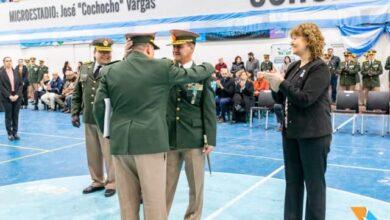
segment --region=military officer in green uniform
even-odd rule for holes
[[[357,72],[356,76],[356,80],[355,91],[358,91],[359,95],[359,105],[363,105],[364,99],[364,95],[362,89],[362,85],[360,76],[361,72],[361,65],[356,54],[352,53],[352,61],[354,62],[357,67],[358,74]]]
[[[326,63],[328,67],[331,72],[336,70],[336,67],[332,64],[334,63],[330,62],[332,55],[328,53],[324,53],[323,58],[324,62]]]
[[[386,71],[387,70],[390,70],[390,60],[390,56],[388,56],[385,66]],[[389,92],[390,90],[390,71],[389,72]]]
[[[344,56],[345,60],[341,62],[338,68],[338,74],[340,75],[339,82],[339,89],[342,91],[348,90],[349,91],[353,91],[355,90],[356,82],[356,75],[358,74],[359,70],[359,66],[354,62],[352,57],[352,53],[348,51],[346,51],[345,53],[344,51]]]
[[[103,132],[104,126],[105,98],[109,98],[112,106],[112,115],[110,125],[110,144],[116,170],[118,194],[122,220],[132,220],[139,219],[140,199],[142,193],[145,220],[167,220],[166,201],[166,159],[169,146],[167,119],[167,105],[170,90],[174,85],[200,81],[210,77],[214,70],[213,65],[205,64],[186,69],[174,66],[172,61],[165,59],[154,59],[154,50],[159,48],[154,43],[155,34],[146,33],[144,34],[127,34],[126,38],[132,42],[131,47],[132,51],[124,60],[103,69],[104,73],[95,99],[94,114],[99,127]]]
[[[212,77],[208,79],[194,83],[176,85],[171,89],[169,98],[167,114],[170,150],[167,157],[167,206],[168,216],[172,205],[181,170],[184,162],[185,171],[189,187],[189,204],[184,219],[189,220],[197,220],[201,219],[203,204],[204,178],[204,174],[205,154],[210,154],[213,150],[216,143],[216,112],[214,91],[211,86]],[[174,58],[177,66],[187,68],[197,66],[191,58],[195,49],[196,38],[200,36],[196,33],[180,30],[172,30],[171,32]],[[206,146],[204,137],[208,137]]]
[[[38,82],[40,82],[41,81],[44,74],[48,74],[49,73],[49,69],[44,63],[46,62],[43,60],[39,60],[38,75]]]
[[[113,40],[106,38],[100,38],[93,41],[92,44],[95,47],[94,52],[94,62],[86,62],[81,66],[79,76],[77,80],[72,100],[72,108],[71,113],[73,126],[78,127],[80,126],[80,113],[83,112],[83,121],[85,125],[87,160],[90,174],[92,181],[91,185],[83,190],[83,194],[87,194],[106,189],[104,195],[107,197],[114,195],[116,190],[115,181],[115,171],[113,163],[108,139],[104,138],[97,126],[92,112],[96,93],[97,90],[102,77],[101,71],[103,66],[109,64],[112,58],[112,48]],[[104,176],[104,168],[105,166],[107,176],[105,180]]]
[[[268,54],[264,54],[264,60],[261,64],[260,68],[262,72],[271,72],[273,69],[273,64],[270,60],[270,55]]]
[[[375,59],[376,50],[369,50],[367,54],[368,54],[368,60],[362,63],[362,69],[361,73],[363,78],[363,87],[366,101],[368,94],[369,91],[380,91],[380,80],[379,76],[383,73],[383,69],[381,61]]]
[[[36,59],[35,57],[31,57],[30,60],[30,64],[31,62],[30,68],[28,70],[28,75],[31,88],[31,92],[33,96],[35,92],[36,90],[37,92],[40,82],[38,79],[38,72],[39,68],[37,64],[36,66]]]

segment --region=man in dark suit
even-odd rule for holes
[[[3,60],[4,66],[0,72],[0,92],[3,104],[5,111],[5,122],[6,128],[8,135],[8,139],[12,141],[20,139],[17,133],[18,129],[18,120],[20,107],[21,103],[21,99],[23,87],[23,83],[18,74],[13,70],[12,65],[12,59],[9,57],[5,57]]]
[[[221,71],[221,79],[218,79],[216,83],[217,84],[216,95],[217,95],[215,100],[216,104],[216,111],[218,119],[218,123],[219,121],[221,123],[226,121],[226,114],[229,110],[229,106],[232,104],[232,100],[235,90],[235,84],[234,79],[230,77],[229,73],[227,68],[222,68]]]

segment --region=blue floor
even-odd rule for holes
[[[69,114],[41,112],[36,112],[21,109],[20,128],[21,141],[11,142],[7,139],[3,120],[4,112],[0,114],[0,219],[119,219],[117,198],[106,199],[99,194],[85,196],[81,194],[81,189],[89,184],[86,160],[83,128],[76,129],[71,126]],[[283,211],[284,176],[281,139],[274,119],[271,115],[269,130],[264,130],[264,120],[255,120],[253,129],[245,124],[232,125],[227,123],[218,125],[218,145],[212,157],[213,176],[206,175],[205,201],[203,219],[240,219],[282,219]],[[331,151],[329,155],[327,175],[328,195],[327,219],[356,219],[351,210],[351,206],[365,206],[379,219],[390,219],[390,135],[381,138],[380,119],[372,117],[366,120],[368,133],[362,136],[357,134],[351,136],[351,125],[345,126],[334,136]],[[184,177],[180,182],[172,212],[169,219],[182,219],[188,200],[188,191]],[[335,122],[341,123],[348,118],[340,115]]]

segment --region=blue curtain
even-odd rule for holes
[[[390,38],[390,24],[387,24],[386,27],[386,31]]]

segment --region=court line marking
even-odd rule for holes
[[[15,148],[20,149],[28,150],[32,150],[44,152],[48,151],[49,150],[45,149],[34,147],[18,146],[6,144],[0,144],[0,146],[7,147]]]
[[[389,172],[390,172],[390,169],[373,168],[357,166],[343,165],[338,164],[328,163],[328,166],[338,167],[345,168],[356,169],[372,171]],[[267,157],[252,155],[240,154],[230,153],[216,152],[212,152],[215,154],[227,155],[234,156],[247,157],[261,159],[267,159],[279,161],[283,161],[283,159],[279,158]]]
[[[251,155],[242,154],[228,153],[214,151],[213,153],[216,154],[228,155],[233,156],[250,157],[254,158],[265,159],[280,161],[283,161],[283,159],[270,157],[261,156]]]
[[[40,155],[47,154],[53,152],[59,151],[65,149],[71,148],[85,143],[84,141],[78,143],[72,144],[57,148],[45,151],[46,152],[40,152],[24,156],[18,157],[11,159],[3,161],[0,161],[0,165],[6,163],[15,161]]]
[[[39,133],[21,132],[18,132],[18,133],[23,134],[37,136],[51,137],[60,138],[64,138],[78,140],[84,140],[82,141],[86,140],[83,138],[79,138],[66,136],[56,135],[43,134]],[[2,130],[0,132],[4,132],[6,131]]]
[[[284,169],[284,165],[282,165],[267,176],[263,178],[259,181],[246,190],[242,192],[242,193],[238,195],[223,206],[215,211],[206,218],[204,219],[207,220],[212,220],[219,216],[219,215],[227,209],[229,208],[237,202],[242,198],[256,189],[265,183],[269,180],[274,176]]]

